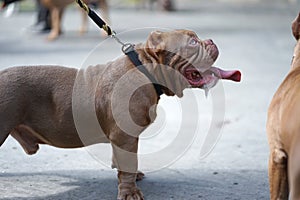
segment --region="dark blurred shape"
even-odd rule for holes
[[[136,8],[147,8],[151,10],[155,7],[160,10],[167,11],[175,11],[174,0],[137,0],[136,2],[138,7]]]
[[[31,27],[31,30],[35,32],[49,32],[51,29],[51,19],[49,9],[44,6],[41,2],[41,0],[36,0],[37,10],[38,11],[37,16],[37,20],[35,24]],[[2,2],[2,3],[1,7],[4,8],[10,4],[13,3],[21,1],[22,0],[1,0]]]
[[[159,7],[163,10],[168,11],[174,11],[175,9],[173,0],[158,0]]]
[[[35,28],[37,32],[49,32],[51,29],[51,18],[49,9],[46,7],[41,3],[41,0],[36,0],[37,10],[38,11],[37,16],[37,20],[35,24],[34,23],[34,28]]]
[[[12,3],[17,2],[22,0],[2,0],[2,2],[3,2],[1,7],[3,8]]]

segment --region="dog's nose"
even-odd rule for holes
[[[212,39],[208,39],[203,42],[207,45],[213,45],[214,43]]]

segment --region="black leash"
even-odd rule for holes
[[[156,79],[152,76],[139,59],[138,54],[135,50],[133,44],[124,43],[120,41],[120,40],[116,35],[116,34],[96,13],[81,0],[76,0],[77,4],[86,11],[86,12],[91,19],[102,29],[108,34],[106,35],[113,37],[116,41],[122,45],[122,50],[124,54],[128,56],[131,61],[135,66],[140,71],[150,80],[154,87],[158,96],[158,99],[163,93],[161,87],[158,83]]]

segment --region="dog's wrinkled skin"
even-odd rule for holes
[[[300,15],[292,22],[292,31],[297,43],[294,49],[294,54],[290,72],[278,89],[273,98],[268,111],[267,131],[270,149],[269,168],[269,172],[270,194],[271,200],[300,200],[300,125],[299,121],[300,105],[300,43],[299,39],[300,33]]]
[[[118,198],[123,200],[136,199],[143,199],[143,195],[136,185],[136,179],[141,179],[143,174],[137,172],[137,160],[138,138],[142,131],[149,126],[156,116],[154,108],[159,99],[152,84],[131,62],[127,56],[123,56],[105,65],[90,66],[85,72],[84,79],[88,87],[86,93],[94,93],[94,108],[100,125],[106,138],[90,137],[89,120],[84,121],[83,125],[87,126],[86,132],[87,136],[84,142],[76,129],[74,122],[75,115],[72,110],[72,95],[75,79],[81,72],[75,69],[56,66],[44,66],[16,67],[3,70],[0,74],[0,118],[1,124],[0,146],[10,134],[19,142],[28,154],[36,153],[39,144],[46,144],[63,148],[74,148],[102,142],[110,142],[113,147],[113,166],[118,168],[119,191]],[[220,78],[239,81],[241,75],[239,71],[225,71],[211,67],[218,55],[218,50],[211,40],[202,41],[191,31],[180,30],[168,32],[152,32],[145,44],[135,46],[140,59],[145,65],[150,73],[163,85],[162,91],[167,95],[177,95],[181,97],[185,88],[190,87],[202,88],[214,80]],[[131,132],[126,132],[118,126],[118,121],[113,117],[124,111],[123,102],[127,100],[123,97],[130,92],[131,86],[136,84],[140,81],[147,82],[141,87],[137,88],[131,96],[128,109],[131,117],[122,118],[122,123],[126,125],[131,119],[137,125],[130,129]],[[113,98],[116,85],[125,73],[129,73],[122,83],[122,90],[117,91],[118,98]],[[132,152],[131,156],[125,158],[120,149],[127,152]],[[206,72],[211,69],[215,75]],[[85,107],[81,110],[86,111],[85,105],[78,105]],[[83,104],[87,103],[83,96]],[[81,111],[80,116],[85,114]]]
[[[57,39],[60,34],[62,33],[61,26],[64,9],[70,4],[76,2],[73,0],[42,0],[43,4],[50,9],[51,21],[51,31],[48,36],[48,40],[52,40]],[[108,5],[106,0],[95,0],[100,6],[101,10],[101,14],[104,20],[108,23],[109,19],[108,14]],[[87,18],[87,14],[82,11],[83,13],[83,18],[82,24],[80,29],[80,33],[83,34],[87,31],[87,25],[88,23]],[[93,2],[92,0],[82,0],[86,3]]]

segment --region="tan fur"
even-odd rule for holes
[[[104,65],[91,66],[84,70],[80,70],[58,66],[38,66],[16,67],[6,69],[0,72],[0,119],[1,123],[0,136],[0,146],[10,134],[19,142],[28,154],[34,154],[38,149],[39,144],[46,144],[63,148],[75,148],[102,142],[110,142],[113,148],[113,167],[118,167],[119,190],[118,199],[143,199],[143,195],[137,187],[135,181],[142,178],[143,174],[137,171],[137,160],[138,138],[142,131],[152,123],[156,115],[154,107],[158,102],[158,97],[153,86],[149,81],[131,62],[126,55]],[[205,43],[199,39],[199,45],[192,48],[187,47],[188,41],[193,37],[197,37],[194,32],[181,30],[168,32],[152,32],[145,44],[135,46],[140,59],[159,82],[164,84],[163,92],[167,95],[183,96],[183,91],[188,85],[185,80],[176,75],[173,71],[180,73],[186,65],[195,64],[199,71],[208,70],[217,58],[211,59],[205,52]],[[125,127],[131,132],[126,132],[118,126],[115,116],[121,116],[128,109],[124,104],[126,100],[125,96],[129,93],[131,88],[140,82],[148,83],[137,89],[132,95],[129,102],[129,111],[131,118],[123,117],[121,123],[125,126],[132,123],[128,120],[133,120],[136,126]],[[91,123],[92,119],[87,113],[95,109],[98,124],[102,126],[103,135],[96,130]],[[125,74],[130,72],[130,75],[122,83],[121,91],[116,91],[117,83]],[[78,118],[84,130],[77,129],[75,122]],[[134,154],[125,157],[120,149]],[[79,96],[74,96],[74,92],[79,91]],[[118,98],[112,98],[115,92]],[[78,108],[80,112],[73,112]],[[75,79],[80,81],[75,83]]]
[[[287,200],[288,198],[292,200],[300,200],[300,124],[299,120],[300,106],[300,43],[299,39],[300,31],[300,15],[292,22],[292,30],[297,42],[294,50],[294,54],[291,69],[288,75],[278,89],[273,98],[268,111],[267,131],[270,149],[269,168],[270,194],[271,200]]]
[[[48,40],[53,40],[57,38],[62,32],[61,28],[62,18],[65,7],[72,3],[74,3],[74,0],[42,0],[43,4],[50,9],[51,21],[51,31],[48,36]],[[100,6],[101,10],[101,15],[106,22],[109,23],[108,10],[108,5],[106,1],[107,0],[97,0]],[[80,29],[80,33],[83,34],[87,31],[87,23],[88,23],[87,19],[87,15],[83,10],[82,13],[83,18],[82,22],[82,25]],[[84,0],[85,3],[87,3],[91,1],[92,0]]]

